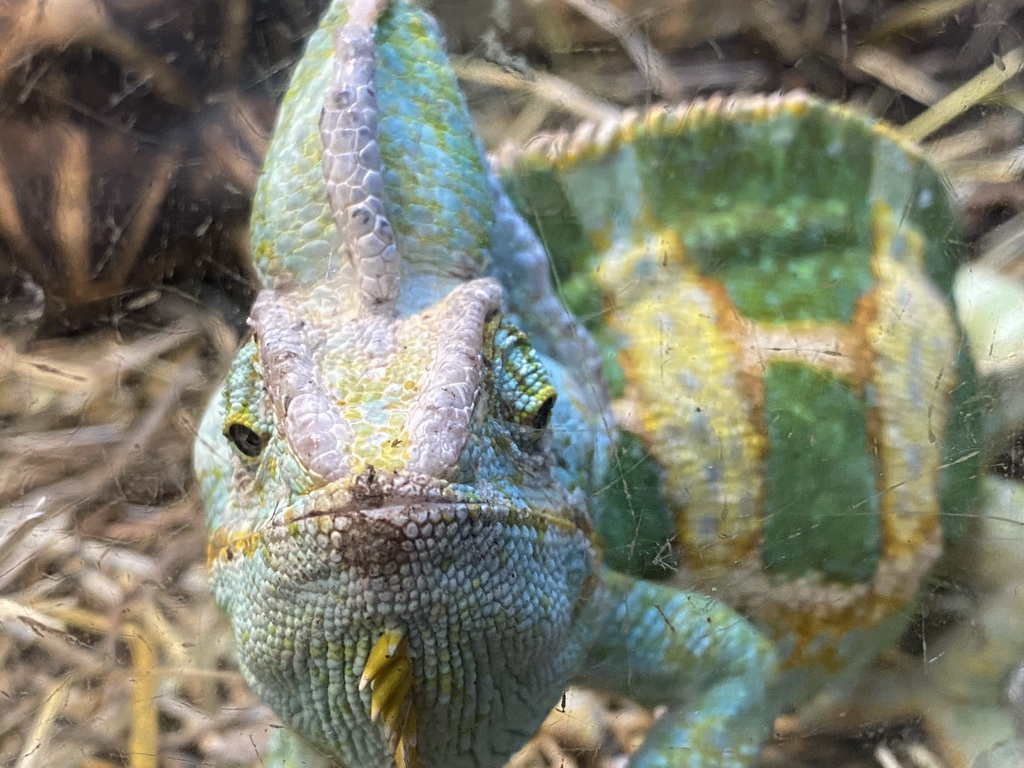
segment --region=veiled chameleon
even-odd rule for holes
[[[505,175],[514,197],[546,242],[567,297],[607,353],[602,376],[590,339],[553,298],[543,249],[488,172],[429,19],[410,1],[333,3],[299,66],[273,140],[253,217],[253,249],[266,287],[253,308],[253,332],[204,418],[195,459],[208,510],[214,593],[232,623],[245,676],[294,732],[276,758],[358,766],[498,766],[527,738],[570,678],[668,708],[630,765],[749,766],[779,709],[831,678],[855,673],[896,631],[942,545],[940,505],[966,504],[976,470],[972,375],[946,298],[953,267],[948,203],[938,176],[885,128],[803,97],[705,105],[635,119],[523,155]],[[778,682],[773,644],[710,593],[727,597],[771,632],[787,669]],[[678,567],[701,591],[650,581]],[[595,550],[591,516],[606,549],[607,568]],[[604,377],[618,398],[615,417],[607,408]]]

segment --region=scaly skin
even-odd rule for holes
[[[196,447],[196,467],[207,511],[212,589],[233,628],[243,675],[289,728],[264,763],[283,765],[340,764],[349,768],[499,766],[529,737],[572,679],[669,708],[630,764],[634,766],[745,766],[754,761],[774,715],[765,695],[776,670],[773,649],[745,620],[716,600],[611,572],[598,563],[587,506],[607,461],[610,416],[592,343],[551,294],[544,251],[490,176],[431,20],[411,2],[371,2],[333,3],[297,69],[275,132],[253,214],[252,248],[264,286],[251,312],[252,333],[204,417]]]
[[[592,507],[606,561],[625,570],[704,589],[751,616],[777,644],[784,669],[777,695],[797,704],[824,690],[840,697],[868,663],[901,632],[944,542],[961,532],[977,488],[981,426],[971,366],[949,298],[958,255],[952,212],[943,181],[916,149],[885,125],[797,93],[785,96],[721,99],[629,116],[621,124],[535,139],[522,151],[511,148],[501,156],[502,178],[547,245],[572,309],[590,325],[605,353],[606,378],[616,386],[614,410],[621,429],[612,473]]]

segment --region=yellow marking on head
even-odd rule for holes
[[[415,708],[410,707],[404,726],[399,736],[398,742],[394,751],[394,755],[396,762],[396,768],[417,768],[418,764],[417,741],[417,717]]]
[[[581,521],[577,519],[568,519],[556,512],[552,513],[539,508],[534,510],[513,510],[509,523],[525,526],[535,531],[540,539],[550,531],[556,532],[564,536],[573,536],[581,527]]]
[[[261,537],[259,533],[251,532],[233,532],[220,527],[211,531],[207,541],[207,568],[217,561],[228,562],[237,557],[249,558],[261,544]]]
[[[402,706],[411,690],[412,682],[411,666],[407,658],[403,656],[394,663],[383,668],[373,681],[371,703],[371,719],[375,721],[380,718],[384,724],[387,730],[393,730]]]

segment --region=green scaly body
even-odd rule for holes
[[[507,150],[501,160],[503,180],[548,248],[571,309],[584,318],[603,348],[606,378],[615,384],[620,457],[593,508],[606,560],[622,570],[710,591],[754,619],[776,642],[783,662],[786,699],[799,703],[829,684],[840,691],[901,631],[942,545],[960,534],[977,493],[982,429],[973,371],[951,304],[952,277],[961,257],[944,181],[915,149],[889,128],[840,107],[797,95],[702,102],[631,117],[596,140],[591,130],[534,140],[526,151]]]

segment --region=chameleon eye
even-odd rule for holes
[[[499,399],[499,413],[505,421],[534,430],[544,430],[548,425],[557,395],[538,356],[522,332],[506,321],[498,320],[495,324],[493,340],[494,358],[493,374],[495,391]]]
[[[265,445],[265,438],[249,427],[241,423],[236,422],[231,424],[227,429],[225,433],[228,438],[243,455],[252,458],[259,456]]]
[[[557,398],[556,394],[552,391],[540,404],[534,413],[531,420],[531,426],[535,429],[542,430],[547,427],[550,420],[551,413]]]

